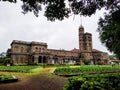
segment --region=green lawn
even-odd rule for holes
[[[40,66],[0,66],[0,71],[14,72],[31,72],[29,71],[39,68],[43,68]]]

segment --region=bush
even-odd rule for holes
[[[4,65],[11,64],[9,65],[13,65],[11,58],[5,58],[3,62]]]
[[[88,61],[84,61],[85,66],[86,65],[89,65],[89,62]]]
[[[85,81],[85,78],[81,78],[75,77],[73,78],[69,78],[69,84],[65,85],[63,89],[64,90],[79,90],[81,86]]]
[[[35,62],[34,65],[38,65],[38,62]]]
[[[103,89],[100,83],[95,81],[86,81],[82,84],[80,89],[83,90],[103,90]]]
[[[98,60],[97,65],[105,65],[105,62],[103,61],[99,61]]]
[[[86,75],[82,76],[81,76],[69,78],[69,83],[64,86],[63,90],[120,90],[120,75],[116,74],[118,75],[114,75],[108,74],[110,75],[93,75],[89,76],[91,75],[84,76]]]

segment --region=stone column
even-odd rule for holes
[[[37,62],[38,63],[39,56],[36,56],[35,54],[34,58],[34,62]]]

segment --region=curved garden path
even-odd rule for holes
[[[53,69],[49,68],[47,68],[43,69],[43,70],[39,72],[39,74],[32,76],[23,76],[23,80],[20,81],[16,83],[6,84],[1,84],[0,86],[0,90],[62,90],[62,88],[64,85],[64,84],[68,82],[67,78],[62,77],[51,74],[50,71],[51,73]]]

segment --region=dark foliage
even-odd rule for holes
[[[63,90],[119,90],[120,88],[120,79],[119,75],[112,75],[108,74],[110,75],[96,75],[88,76],[90,75],[86,76],[82,76],[69,78],[69,83],[64,86]]]
[[[70,14],[76,14],[74,15],[78,14],[86,16],[90,16],[95,13],[98,8],[99,10],[104,7],[107,9],[111,9],[112,10],[116,8],[116,7],[120,7],[118,6],[119,0],[21,0],[23,3],[22,7],[24,15],[25,14],[28,12],[33,12],[35,16],[39,17],[38,16],[40,10],[41,11],[43,7],[45,9],[45,13],[44,14],[47,18],[48,20],[55,21],[56,19],[61,20],[62,20],[66,17],[68,18]],[[17,0],[0,0],[1,1],[7,1],[13,3],[17,3]]]
[[[98,26],[99,24],[98,29],[98,30],[100,37],[101,42],[109,49],[107,50],[111,50],[110,51],[115,53],[118,57],[119,59],[120,57],[120,47],[119,49],[120,43],[120,35],[119,37],[120,33],[120,18],[119,20],[120,14],[120,9],[118,9],[118,10],[110,14],[105,14],[105,18],[100,18],[99,21]]]

